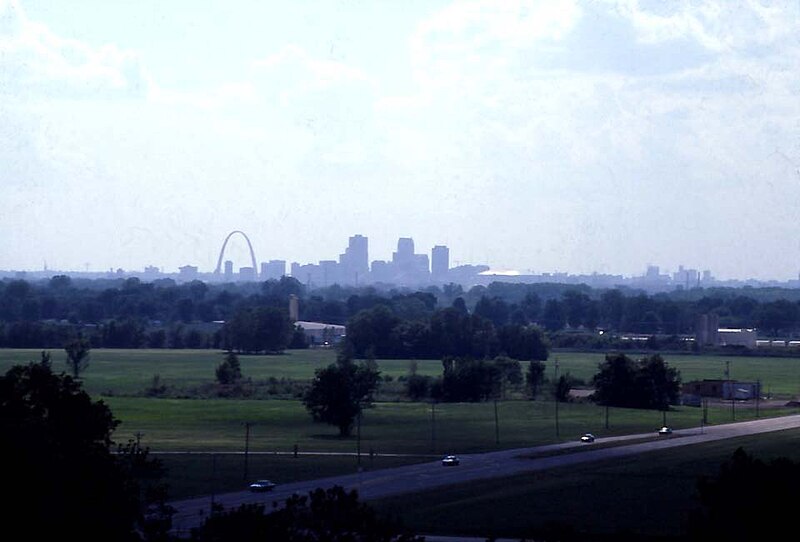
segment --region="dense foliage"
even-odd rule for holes
[[[4,530],[30,540],[55,540],[59,539],[136,541],[147,532],[155,538],[166,530],[147,522],[143,514],[146,500],[165,497],[154,485],[150,494],[137,479],[158,478],[160,466],[147,458],[147,454],[135,442],[122,447],[119,453],[112,453],[112,433],[118,423],[104,402],[93,402],[73,377],[53,374],[46,355],[41,362],[15,366],[0,378],[0,448],[9,474],[3,477],[3,489],[9,497],[4,508]]]
[[[773,288],[696,288],[649,295],[629,288],[593,289],[584,285],[497,283],[464,290],[460,285],[431,286],[420,291],[392,288],[332,286],[309,291],[291,276],[269,281],[216,284],[196,281],[180,284],[168,278],[146,283],[137,279],[73,279],[64,275],[37,281],[0,279],[0,347],[60,348],[80,333],[96,348],[233,348],[240,351],[279,351],[289,345],[304,346],[304,341],[287,326],[289,295],[299,296],[299,319],[347,325],[358,356],[396,357],[439,358],[445,356],[491,357],[501,353],[521,360],[543,359],[541,342],[524,334],[546,331],[551,346],[604,349],[631,346],[617,337],[622,332],[653,336],[646,346],[651,349],[686,349],[679,336],[693,333],[697,316],[713,313],[719,316],[720,327],[758,327],[765,336],[791,335],[800,331],[800,290]],[[250,325],[253,318],[261,322],[256,326]]]
[[[304,398],[304,404],[315,421],[327,423],[336,426],[343,437],[350,436],[355,421],[363,409],[372,404],[374,394],[378,386],[380,373],[373,362],[354,362],[348,354],[340,354],[337,362],[317,371],[311,385]]]
[[[671,405],[678,403],[681,379],[678,371],[670,366],[657,354],[634,361],[623,354],[606,354],[605,361],[599,365],[599,372],[592,378],[595,389],[593,399],[603,405],[631,408],[666,409]]]
[[[193,542],[255,542],[278,541],[309,542],[423,542],[424,538],[408,533],[397,522],[379,517],[372,508],[359,501],[357,491],[345,491],[340,485],[326,490],[316,489],[305,496],[295,495],[286,500],[283,506],[266,514],[264,505],[243,505],[231,511],[215,511],[192,536]]]
[[[690,540],[780,540],[795,537],[791,533],[795,531],[794,515],[797,491],[800,486],[800,462],[795,462],[787,458],[779,458],[767,463],[747,454],[742,448],[738,448],[730,460],[721,467],[718,475],[714,477],[703,477],[698,482],[698,496],[702,507],[690,518]]]

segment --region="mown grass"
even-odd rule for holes
[[[407,527],[423,533],[482,537],[533,538],[545,532],[578,532],[580,540],[621,540],[621,533],[628,533],[635,540],[676,538],[686,534],[690,513],[697,508],[696,487],[698,477],[717,475],[721,464],[740,446],[753,455],[766,461],[783,456],[800,462],[800,430],[792,430],[647,453],[633,457],[516,476],[455,486],[417,494],[379,500],[372,503],[381,513],[401,518]],[[760,495],[741,495],[742,499],[758,499]]]
[[[562,403],[558,405],[558,435],[556,431],[556,405],[548,401],[507,401],[497,403],[497,419],[494,402],[437,404],[413,403],[378,403],[364,411],[361,422],[361,449],[397,453],[469,453],[505,448],[533,446],[577,438],[586,431],[602,436],[655,431],[665,421],[674,428],[699,427],[701,414],[700,408],[677,407],[665,414],[657,411],[609,408],[607,429],[605,409],[589,403]],[[243,451],[245,447],[245,422],[250,424],[249,450],[265,452],[292,450],[296,444],[304,451],[354,452],[358,441],[356,434],[342,439],[334,426],[314,423],[300,401],[278,400],[257,401],[216,399],[208,400],[109,397],[104,399],[121,422],[115,433],[116,440],[123,441],[141,434],[144,442],[155,451]],[[708,424],[733,422],[728,405],[708,407]],[[735,421],[755,418],[755,408],[738,405]],[[761,409],[760,416],[796,413],[798,408],[783,408],[768,411]]]
[[[556,432],[556,405],[549,401],[508,400],[495,403],[439,404],[382,401],[363,413],[360,437],[339,438],[335,427],[314,423],[299,400],[175,399],[145,397],[144,393],[158,374],[163,384],[189,389],[214,383],[215,367],[223,360],[224,352],[205,350],[111,350],[93,349],[89,367],[82,376],[83,387],[95,398],[107,402],[120,423],[113,436],[118,443],[139,437],[151,450],[193,452],[193,456],[169,456],[171,467],[167,480],[179,496],[239,488],[242,481],[237,456],[230,456],[230,468],[224,454],[245,450],[245,423],[251,423],[249,449],[254,452],[290,452],[296,444],[300,451],[355,453],[359,442],[363,453],[401,453],[416,456],[396,461],[416,461],[421,454],[466,453],[532,446],[574,439],[586,431],[601,436],[655,431],[665,421],[661,412],[609,408],[606,427],[606,409],[586,403],[559,404]],[[251,380],[284,379],[309,381],[316,369],[335,361],[335,352],[328,350],[302,350],[274,356],[240,356],[242,371]],[[795,396],[800,382],[800,360],[791,358],[733,358],[731,375],[740,379],[761,380],[765,389],[776,395]],[[274,456],[263,469],[282,482],[353,471],[353,459],[312,456],[291,463]],[[667,361],[681,371],[684,380],[721,377],[725,358],[709,356],[666,356]],[[588,382],[602,360],[603,354],[556,352],[547,363],[550,378],[557,357],[560,374],[567,372]],[[699,426],[701,413],[699,408],[677,407],[666,414],[666,423],[676,428]],[[40,350],[0,350],[0,372],[16,364],[39,360]],[[379,370],[395,379],[408,373],[411,360],[379,360]],[[710,406],[708,424],[732,422],[731,409],[726,405]],[[416,361],[418,374],[441,375],[441,362],[434,360]],[[194,465],[207,456],[197,452],[214,452],[219,461],[218,474],[209,480],[207,464]],[[753,406],[736,405],[736,421],[755,417]],[[64,351],[51,351],[54,370],[66,371]],[[761,416],[795,413],[798,409],[761,410]],[[268,461],[267,456],[252,456],[254,461]]]
[[[161,385],[190,389],[214,383],[216,367],[223,361],[226,352],[215,350],[118,349],[91,349],[89,367],[81,374],[84,390],[93,395],[133,395],[142,394],[152,386],[154,376],[159,375]],[[271,378],[308,381],[313,378],[315,370],[336,361],[336,354],[333,350],[317,349],[293,350],[277,355],[239,355],[243,377],[258,381],[265,381]],[[30,349],[0,349],[0,371],[4,372],[14,364],[39,361],[42,350]],[[379,364],[382,376],[389,376],[394,379],[409,374],[411,360],[381,360]],[[422,360],[417,362],[418,374],[434,376],[441,374],[442,366],[439,360]],[[52,368],[57,372],[69,372],[64,350],[51,350]]]
[[[124,395],[141,394],[151,386],[154,375],[159,375],[163,385],[190,388],[214,383],[216,366],[223,360],[224,352],[213,350],[168,350],[92,349],[89,368],[81,375],[85,389],[92,395]],[[708,378],[724,378],[725,362],[730,361],[731,377],[743,381],[761,381],[765,393],[787,398],[800,396],[800,358],[772,357],[730,357],[707,355],[664,355],[665,360],[680,371],[683,382]],[[336,356],[334,350],[292,350],[280,355],[242,355],[240,360],[244,376],[262,382],[270,378],[304,380],[312,378],[315,370],[334,361]],[[605,357],[603,353],[567,352],[555,351],[546,363],[546,376],[553,379],[555,359],[559,364],[559,374],[568,373],[588,383]],[[31,349],[0,349],[0,371],[5,372],[11,365],[39,360],[41,350]],[[381,374],[396,379],[409,373],[412,360],[378,360]],[[417,372],[423,375],[436,376],[441,374],[442,366],[439,360],[416,360]],[[66,356],[62,350],[50,350],[55,371],[67,371]],[[629,354],[633,359],[639,355]]]

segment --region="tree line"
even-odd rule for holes
[[[273,310],[288,313],[289,295],[299,296],[300,319],[341,325],[354,324],[368,333],[377,332],[373,337],[356,336],[357,348],[370,343],[378,355],[421,357],[491,353],[505,339],[499,335],[534,324],[546,332],[552,346],[601,348],[622,347],[612,342],[614,333],[563,333],[567,330],[626,332],[653,335],[652,349],[666,344],[671,336],[693,333],[698,315],[717,314],[721,327],[756,327],[769,336],[796,334],[800,329],[800,290],[772,288],[699,288],[652,295],[628,288],[594,289],[582,285],[497,283],[465,289],[458,285],[433,286],[417,291],[395,288],[333,286],[311,290],[289,276],[263,282],[216,284],[197,281],[179,284],[168,278],[145,283],[136,278],[105,280],[75,279],[62,275],[39,281],[0,279],[0,347],[60,347],[80,330],[98,348],[224,348],[233,340],[242,342],[241,350],[257,350],[237,331],[226,334],[220,327],[250,310]],[[290,334],[278,342],[277,347],[303,347],[302,337]],[[277,349],[275,345],[264,344],[263,351]],[[486,321],[495,329],[493,336]]]

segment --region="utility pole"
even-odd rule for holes
[[[251,422],[245,422],[246,433],[245,436],[245,443],[244,466],[244,477],[245,481],[248,477],[249,457],[249,448],[250,430]]]
[[[735,421],[735,391],[733,387],[733,382],[730,376],[730,361],[726,359],[726,365],[725,374],[728,385],[729,392],[731,395],[731,408],[732,420]]]
[[[761,385],[760,378],[757,382],[756,389],[756,418],[759,418],[759,406],[761,391]]]
[[[211,499],[211,512],[213,513],[215,509],[215,498],[216,476],[216,454],[212,452],[212,476]]]
[[[558,371],[559,365],[558,358],[555,358],[554,367],[554,381],[555,414],[555,424],[556,436],[559,437],[559,408],[558,385]]]
[[[357,463],[359,472],[361,469],[361,411],[359,407],[357,423]]]
[[[435,419],[435,404],[436,404],[435,400],[431,402],[431,449],[434,453],[436,449],[436,442]]]
[[[495,428],[495,438],[496,444],[499,444],[499,425],[498,410],[497,399],[495,399],[494,402],[494,406]]]

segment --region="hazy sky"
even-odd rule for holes
[[[170,273],[189,263],[211,272],[226,234],[237,229],[248,233],[259,261],[279,259],[304,263],[337,258],[356,232],[370,238],[370,259],[390,259],[398,237],[413,237],[418,253],[447,243],[453,263],[478,263],[533,272],[641,274],[649,263],[674,272],[678,265],[709,270],[719,278],[796,278],[800,269],[800,2],[530,1],[249,1],[209,2],[193,0],[0,0],[0,269],[138,269],[153,264]],[[242,241],[233,237],[227,254],[237,267],[249,264]]]

